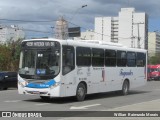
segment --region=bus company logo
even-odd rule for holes
[[[2,112],[2,117],[12,117],[11,114],[11,112]]]
[[[133,72],[131,70],[127,72],[122,69],[120,71],[120,76],[123,76],[124,79],[125,76],[129,76],[133,75]]]

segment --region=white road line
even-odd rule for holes
[[[92,105],[81,106],[77,107],[73,106],[69,109],[73,109],[71,110],[76,109],[88,109],[88,107],[92,107],[102,105],[100,104],[94,104]]]
[[[3,102],[10,103],[14,103],[22,101],[23,100],[7,100]]]
[[[47,105],[51,103],[42,103],[40,104],[34,104],[38,106]]]

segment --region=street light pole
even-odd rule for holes
[[[74,17],[75,17],[79,10],[83,8],[87,7],[87,5],[82,5],[81,8],[78,8],[75,12],[71,18],[71,22],[72,21]]]
[[[55,36],[53,35],[54,33],[54,28],[55,27],[51,26],[52,31],[51,32],[51,36]]]
[[[138,36],[137,39],[138,40],[137,43],[137,47],[140,48],[141,47],[140,44],[140,39],[139,26],[141,24],[145,24],[143,23],[139,22],[141,23],[134,23],[132,24],[137,25]]]

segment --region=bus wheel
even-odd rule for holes
[[[129,82],[126,80],[125,80],[122,87],[121,94],[123,95],[127,95],[129,91]]]
[[[85,99],[86,93],[86,88],[84,84],[82,83],[80,83],[77,88],[76,95],[77,101],[83,101]]]
[[[48,96],[40,96],[41,99],[45,101],[46,101],[50,100],[50,97]]]

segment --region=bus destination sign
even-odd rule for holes
[[[50,47],[55,46],[55,42],[45,41],[31,41],[33,42],[29,41],[25,43],[26,46],[31,47]]]

